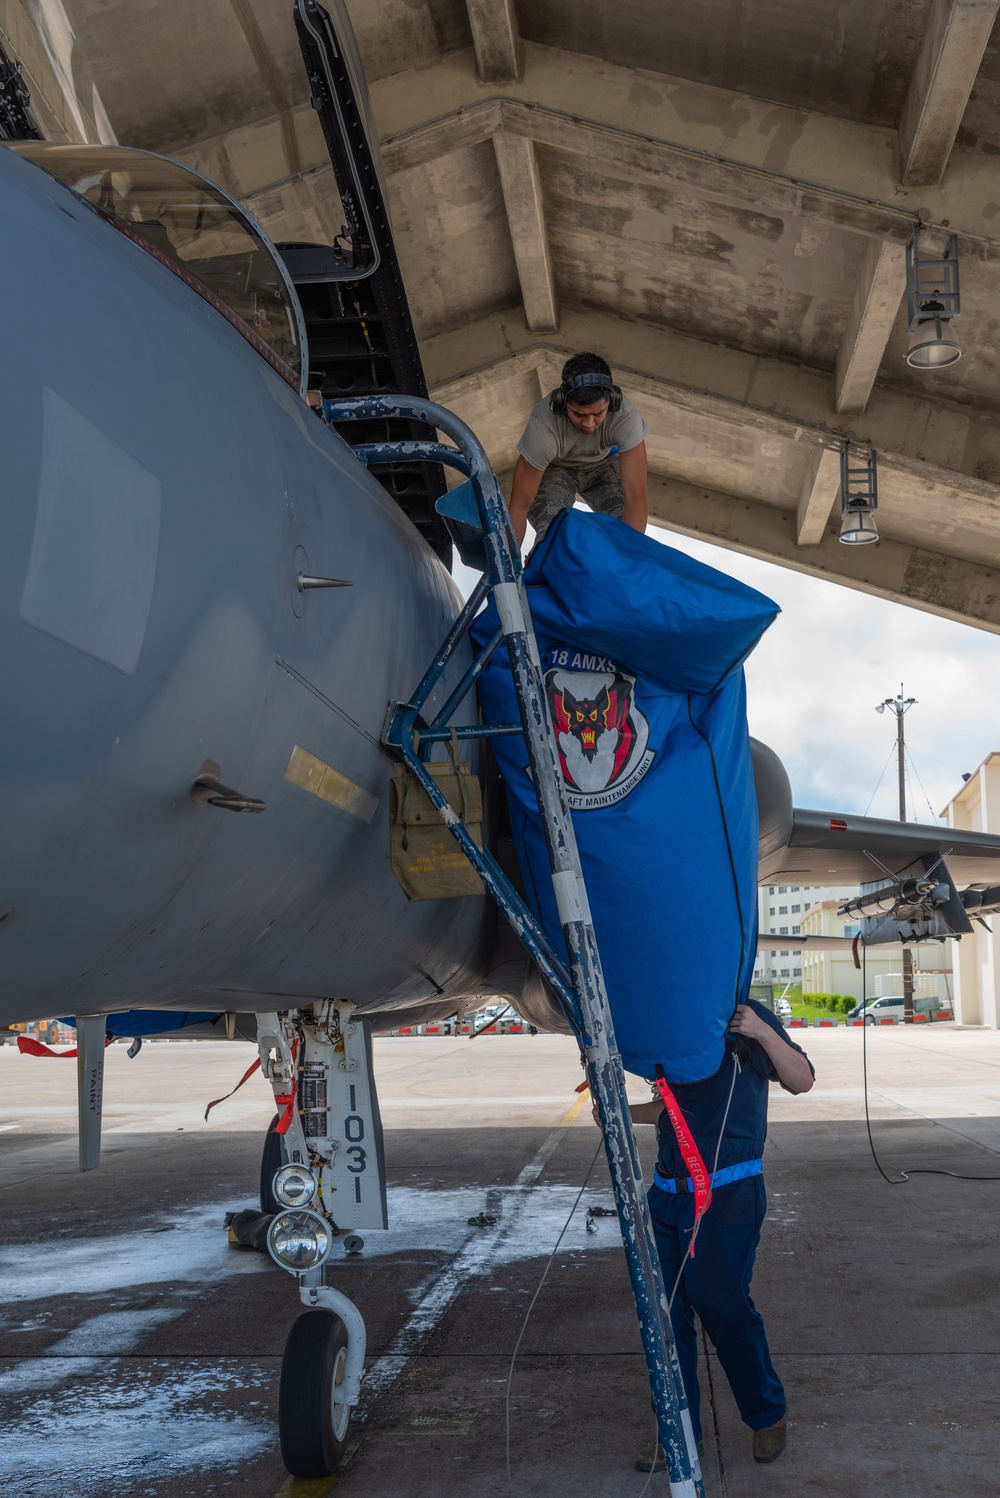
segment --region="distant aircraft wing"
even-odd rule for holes
[[[923,855],[942,855],[958,887],[995,884],[1000,878],[1000,836],[958,829],[794,808],[786,845],[769,850],[760,867],[760,882],[791,881],[805,885],[840,885],[882,882],[883,875],[875,859],[898,876],[920,868]]]
[[[1000,882],[1000,836],[944,827],[871,818],[852,814],[794,808],[788,776],[777,754],[758,740],[751,740],[760,834],[759,883],[781,882],[815,886],[884,883],[884,874],[875,859],[898,876],[924,869],[923,857],[943,855],[956,886],[992,886]]]

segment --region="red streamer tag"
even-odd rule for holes
[[[657,1077],[656,1084],[673,1129],[679,1149],[694,1187],[695,1205],[694,1228],[696,1232],[700,1219],[708,1209],[712,1198],[710,1174],[673,1093],[663,1078]],[[694,1257],[694,1236],[693,1232],[690,1253]]]
[[[213,1108],[223,1101],[234,1095],[251,1076],[257,1071],[261,1064],[259,1056],[246,1071],[240,1080],[232,1090],[218,1099],[212,1101],[207,1105],[204,1116],[206,1122],[209,1114]]]
[[[76,1057],[78,1052],[76,1047],[62,1051],[57,1051],[30,1037],[21,1035],[17,1039],[17,1046],[20,1053],[43,1057],[68,1058]],[[110,1044],[112,1037],[106,1035],[104,1044],[106,1048]]]
[[[298,1087],[298,1079],[295,1071],[299,1046],[299,1041],[295,1040],[292,1045],[291,1052],[292,1079],[290,1093],[280,1095],[275,1093],[275,1104],[283,1109],[275,1128],[275,1132],[280,1135],[286,1134],[294,1117],[296,1099]]]

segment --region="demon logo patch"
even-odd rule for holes
[[[654,751],[648,748],[649,724],[634,702],[635,677],[620,670],[615,662],[603,657],[559,647],[547,653],[545,680],[549,708],[555,730],[568,803],[573,810],[594,809],[611,805],[629,795],[654,760]]]

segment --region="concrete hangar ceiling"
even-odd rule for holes
[[[667,526],[1000,633],[1000,0],[519,0],[348,0],[378,128],[400,260],[432,394],[464,415],[484,439],[499,472],[509,471],[528,408],[555,384],[566,352],[588,346],[603,352],[650,423],[651,515]],[[46,136],[116,139],[186,159],[245,200],[275,239],[333,239],[340,206],[284,0],[0,0],[0,33],[24,62]],[[921,215],[921,254],[942,255],[948,235],[957,235],[963,314],[954,329],[965,356],[950,368],[925,372],[908,366],[904,250]],[[840,545],[839,448],[847,431],[878,452],[879,545]],[[70,72],[82,105],[74,121],[57,102],[56,71]],[[26,15],[48,28],[44,56],[32,54]]]

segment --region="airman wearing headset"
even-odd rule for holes
[[[518,542],[523,542],[527,520],[540,538],[561,510],[572,507],[578,496],[594,510],[620,518],[635,529],[644,532],[647,520],[645,436],[649,426],[613,381],[608,363],[593,353],[577,353],[563,367],[561,385],[533,408],[518,447],[509,511]]]

